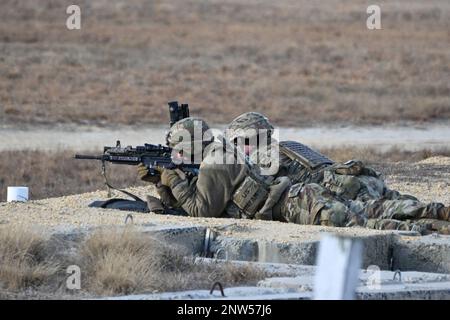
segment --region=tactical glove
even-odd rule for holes
[[[161,184],[159,181],[156,185],[156,190],[160,198],[162,203],[167,206],[170,207],[174,208],[175,207],[179,207],[179,205],[176,199],[173,195],[170,188],[166,186]]]
[[[141,163],[137,166],[138,175],[141,180],[144,181],[156,184],[157,183],[160,181],[160,176],[158,175],[151,175],[149,172],[149,170],[145,164]]]
[[[178,169],[174,170],[168,169],[163,169],[161,175],[161,185],[168,186],[166,187],[172,188],[176,186],[176,185],[184,180],[181,176],[184,173],[180,173]]]

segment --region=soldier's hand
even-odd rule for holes
[[[137,166],[138,175],[141,180],[144,181],[156,184],[157,183],[160,181],[160,176],[158,175],[151,175],[149,172],[149,170],[145,164],[141,163]]]
[[[172,188],[180,182],[184,180],[180,175],[178,172],[180,170],[176,169],[174,170],[168,169],[163,169],[161,175],[161,185],[164,185],[170,187],[168,188]]]
[[[156,189],[156,191],[158,194],[163,204],[169,207],[180,207],[170,188],[166,186],[161,184],[161,182],[160,182],[155,185]]]

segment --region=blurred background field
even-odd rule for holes
[[[7,185],[30,185],[32,199],[91,191],[104,187],[98,163],[71,160],[75,152],[87,151],[84,146],[72,145],[46,152],[39,148],[17,147],[22,142],[11,138],[11,131],[25,129],[27,143],[36,141],[38,129],[56,135],[52,128],[105,128],[117,131],[117,138],[121,139],[121,132],[168,125],[167,101],[175,99],[191,104],[191,114],[205,118],[209,123],[226,124],[243,111],[262,111],[278,126],[327,128],[340,125],[369,126],[402,125],[428,127],[450,123],[450,2],[446,0],[408,0],[380,1],[382,30],[371,31],[366,28],[367,8],[373,1],[239,0],[76,0],[81,9],[81,30],[70,31],[66,27],[66,8],[74,2],[67,0],[1,0],[0,6],[0,201],[5,201]],[[412,152],[397,148],[381,151],[368,145],[350,147],[317,145],[319,149],[337,161],[360,157],[392,177],[414,178],[423,181],[446,180],[446,165],[425,164],[420,168],[412,164],[431,156],[449,155],[450,147],[417,150]],[[117,186],[139,185],[134,168],[116,167],[111,179]],[[154,142],[155,136],[145,136],[145,141]],[[52,145],[57,136],[47,142]],[[105,146],[115,142],[107,140]]]
[[[383,124],[387,122],[413,122],[446,121],[450,116],[450,2],[446,0],[410,0],[376,1],[381,8],[382,30],[371,31],[366,28],[367,8],[373,1],[246,0],[213,0],[209,1],[187,0],[117,0],[75,1],[81,7],[82,29],[75,31],[66,30],[66,8],[74,1],[62,0],[1,0],[0,8],[0,124],[11,126],[46,124],[130,125],[167,122],[166,101],[173,99],[189,102],[195,114],[215,123],[226,123],[245,110],[264,111],[277,125],[292,126],[337,123],[368,124]]]
[[[284,134],[283,139],[296,140],[312,146],[336,161],[360,159],[383,174],[388,186],[402,193],[413,194],[424,202],[437,201],[450,205],[450,8],[450,0],[321,0],[32,0],[0,0],[0,261],[0,298],[75,298],[63,288],[66,265],[79,264],[83,271],[83,292],[76,297],[190,289],[210,286],[211,268],[187,263],[179,252],[133,232],[95,233],[72,250],[44,234],[35,233],[34,227],[55,221],[72,221],[75,227],[84,223],[84,211],[61,199],[25,203],[19,210],[28,216],[42,212],[38,223],[20,228],[11,227],[25,219],[5,201],[7,186],[29,186],[31,200],[89,192],[105,188],[100,161],[75,161],[74,154],[99,154],[103,145],[112,145],[119,138],[124,144],[162,143],[168,123],[167,101],[175,100],[190,104],[191,114],[201,117],[220,130],[235,117],[246,111],[262,111]],[[213,270],[225,286],[254,284],[266,275],[253,268],[227,266]],[[146,186],[141,191],[154,193],[152,187],[138,179],[136,169],[131,166],[108,165],[108,182],[119,188]],[[81,7],[81,30],[68,31],[66,8],[74,3]],[[367,6],[380,5],[382,30],[367,30]]]

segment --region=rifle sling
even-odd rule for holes
[[[136,201],[145,202],[142,199],[135,195],[130,192],[120,189],[117,188],[111,185],[108,181],[106,174],[106,168],[105,161],[102,161],[102,176],[103,174],[105,184],[108,188],[108,197],[111,197],[111,189],[118,191],[132,198]]]

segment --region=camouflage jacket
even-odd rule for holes
[[[200,166],[199,175],[190,181],[179,177],[172,178],[169,186],[174,197],[185,211],[192,217],[217,217],[263,219],[272,220],[272,209],[279,201],[283,194],[291,185],[289,179],[285,177],[277,179],[262,176],[258,167],[251,164],[239,153],[234,153],[233,149],[229,150],[228,156],[232,156],[224,163],[216,160],[221,160],[216,156],[223,154],[224,148],[223,143],[213,142],[204,149],[204,158]]]
[[[215,156],[223,151],[223,144],[214,142],[205,147],[204,154],[204,158],[200,166],[199,175],[190,181],[180,178],[172,182],[170,187],[173,195],[180,204],[183,209],[191,216],[196,217],[233,217],[234,214],[226,212],[234,192],[247,175],[249,168],[244,164],[226,164],[214,163]]]
[[[291,180],[292,184],[303,183],[301,184],[316,183],[322,185],[341,198],[349,200],[357,200],[366,201],[372,199],[379,199],[383,197],[389,198],[392,193],[386,186],[380,174],[373,169],[365,166],[361,161],[352,160],[345,163],[338,163],[331,165],[323,165],[317,168],[313,171],[303,165],[299,162],[290,158],[281,151],[279,154],[279,166],[275,177],[287,176]],[[265,167],[270,166],[270,159],[256,152],[250,155],[250,160],[260,166]]]

